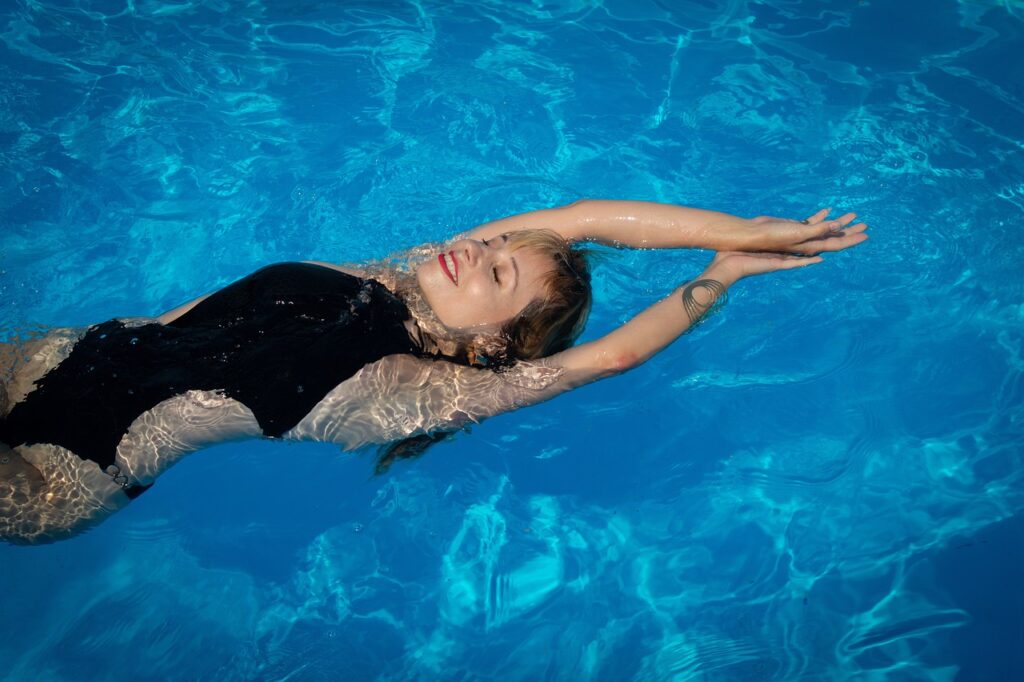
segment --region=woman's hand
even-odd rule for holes
[[[728,286],[745,277],[783,270],[794,269],[820,263],[823,259],[819,256],[809,257],[767,252],[751,253],[732,251],[726,252],[718,252],[706,270],[704,276],[719,281]]]
[[[860,224],[844,229],[854,218],[854,214],[848,214],[831,223],[837,227],[830,227],[819,236],[791,245],[783,252],[767,252],[719,251],[708,268],[731,283],[748,276],[803,267],[821,262],[820,253],[841,251],[857,245],[867,240],[867,224]],[[823,223],[828,211],[824,209],[810,218],[807,226],[797,223],[802,227],[817,227]],[[763,224],[773,224],[780,219],[768,218],[759,218]],[[789,224],[794,221],[781,221]]]
[[[867,237],[858,237],[867,228],[867,224],[850,225],[856,218],[856,214],[848,213],[832,220],[828,219],[829,211],[826,207],[803,221],[792,220],[766,216],[759,216],[748,221],[736,236],[735,241],[737,245],[729,250],[750,251],[764,251],[805,255],[813,255],[828,251],[839,251],[861,242]]]

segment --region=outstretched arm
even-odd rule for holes
[[[391,355],[367,366],[329,393],[286,437],[339,443],[351,449],[372,443],[388,443],[423,434],[458,430],[470,423],[547,400],[576,387],[626,371],[646,360],[697,322],[738,275],[718,258],[698,279],[647,309],[627,324],[603,338],[536,361],[520,362],[504,373],[438,360],[429,360],[406,355]],[[800,259],[801,264],[815,262],[809,259]]]
[[[742,278],[752,275],[804,267],[821,262],[822,258],[769,253],[720,252],[700,276],[678,288],[662,300],[654,304],[617,329],[597,340],[576,346],[548,358],[546,362],[564,369],[567,381],[575,386],[630,370],[645,362],[702,321],[706,315],[724,300],[729,288]],[[864,236],[857,239],[856,243],[865,240]]]
[[[563,390],[626,371],[645,362],[695,325],[722,300],[729,288],[743,277],[803,267],[821,262],[821,256],[804,257],[788,254],[766,253],[719,252],[701,275],[643,311],[627,323],[601,338],[569,349],[545,359],[544,365],[561,369],[565,374],[559,381]],[[868,239],[864,223],[808,243],[814,253],[843,250],[857,245]]]
[[[752,275],[807,266],[820,262],[820,257],[804,258],[785,254],[720,252],[702,274],[606,336],[537,361],[521,362],[505,373],[460,365],[442,360],[426,360],[407,355],[392,355],[364,368],[329,394],[287,437],[335,442],[354,448],[370,443],[384,443],[430,432],[458,430],[466,425],[498,414],[548,400],[571,389],[637,367],[698,323],[736,280]],[[866,241],[865,225],[858,225],[819,243],[820,250],[840,250]]]
[[[570,242],[589,241],[615,246],[638,248],[701,248],[719,251],[776,251],[808,255],[815,252],[806,242],[820,239],[847,226],[857,217],[851,212],[837,219],[827,220],[829,211],[825,208],[803,222],[762,216],[751,220],[715,211],[645,201],[582,200],[566,206],[530,212],[493,221],[470,230],[465,236],[476,239],[489,239],[506,233],[529,229],[550,229]]]

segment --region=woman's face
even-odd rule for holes
[[[437,254],[417,268],[417,279],[425,299],[442,323],[451,328],[463,329],[500,324],[512,318],[524,309],[533,300],[544,296],[541,278],[555,267],[551,258],[533,249],[525,248],[514,250],[505,235],[483,241],[463,239],[450,244],[446,252]]]

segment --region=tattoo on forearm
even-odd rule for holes
[[[720,310],[727,300],[726,289],[722,283],[712,279],[701,279],[691,283],[684,288],[682,295],[684,308],[690,321],[690,327],[688,331],[695,329],[703,321]],[[697,300],[696,294],[702,300]]]

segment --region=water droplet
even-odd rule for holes
[[[357,524],[353,524],[353,531],[357,533],[361,533],[363,529],[364,528],[362,524],[356,523]]]

